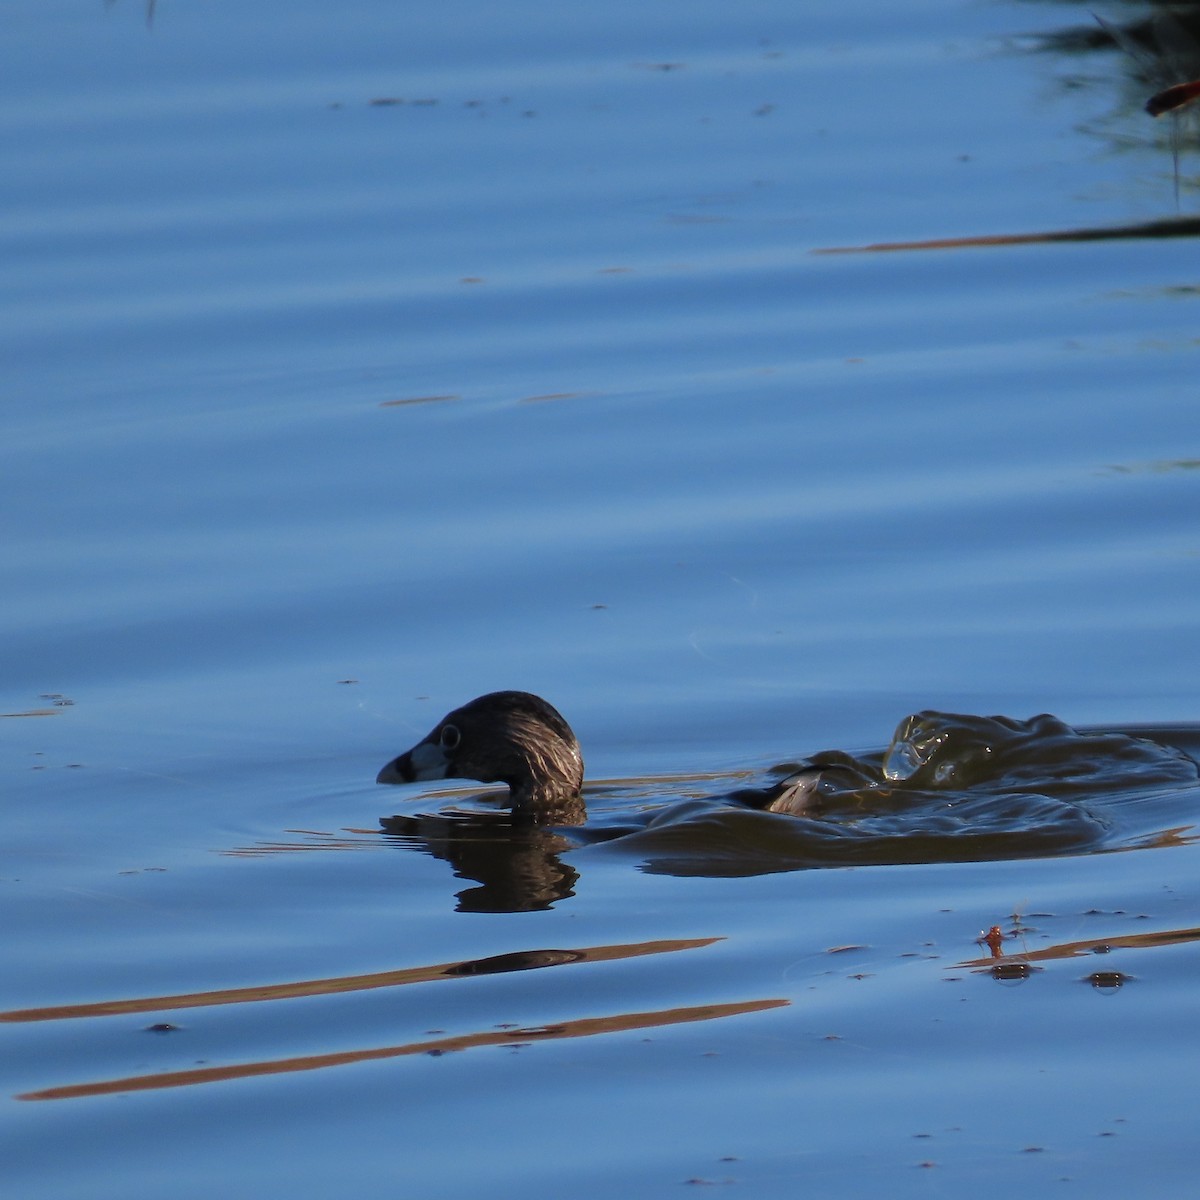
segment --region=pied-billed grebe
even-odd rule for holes
[[[510,787],[513,810],[517,813],[548,816],[578,804],[585,769],[580,747],[571,727],[554,707],[536,695],[517,690],[486,694],[447,714],[423,740],[379,771],[376,782],[390,784],[448,778],[468,779],[488,783],[505,783]]]
[[[581,793],[584,765],[579,743],[569,724],[551,704],[536,695],[515,690],[486,694],[447,714],[423,740],[390,762],[378,773],[376,783],[390,784],[453,778],[509,785],[513,814],[547,823],[578,824],[587,818]],[[797,815],[812,812],[824,792],[842,792],[871,782],[858,763],[848,755],[832,752],[800,764],[784,779],[763,790],[749,789],[737,792],[735,799],[768,811]]]
[[[1067,797],[1090,794],[1098,787],[1140,789],[1197,783],[1197,761],[1179,748],[1115,732],[1079,732],[1046,713],[1026,721],[924,712],[905,718],[885,753],[858,758],[832,750],[791,765],[786,776],[762,789],[739,790],[731,799],[768,812],[810,816],[842,797],[870,798],[891,809],[898,790],[911,797],[919,793],[984,789],[993,794],[1051,792]],[[385,766],[376,777],[380,784],[454,778],[509,785],[513,814],[548,823],[580,824],[586,817],[581,791],[584,767],[578,740],[561,714],[542,698],[517,690],[485,694],[447,715],[420,743]]]

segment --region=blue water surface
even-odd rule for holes
[[[451,864],[378,835],[379,816],[450,803],[443,793],[375,787],[375,771],[467,698],[504,687],[547,695],[578,731],[591,777],[646,805],[761,776],[772,763],[826,747],[883,747],[905,713],[930,707],[1112,726],[1196,722],[1199,443],[1192,239],[1140,237],[828,255],[826,249],[1185,221],[1197,204],[1186,146],[1177,210],[1165,133],[1141,113],[1138,76],[1077,5],[683,3],[402,5],[55,0],[11,12],[0,53],[0,358],[3,370],[0,802],[4,1181],[25,1200],[110,1195],[665,1196],[691,1182],[748,1184],[756,1195],[1003,1194],[1073,1180],[1094,1195],[1182,1194],[1192,1178],[1192,1036],[1200,891],[1186,797],[1147,849],[1021,861],[914,863],[716,878],[656,872],[616,844],[566,850],[572,895],[537,912],[466,912]],[[977,936],[997,924],[1029,975],[996,979]],[[566,951],[534,969],[445,974],[448,965]]]

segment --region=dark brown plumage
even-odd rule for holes
[[[422,741],[386,765],[377,775],[377,782],[389,784],[446,778],[468,779],[509,785],[514,813],[568,821],[576,810],[582,815],[581,789],[585,770],[579,744],[569,725],[553,706],[533,694],[514,690],[486,694],[447,714]]]

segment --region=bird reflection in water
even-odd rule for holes
[[[505,813],[459,813],[412,816],[397,815],[381,819],[382,832],[399,842],[424,851],[451,864],[457,878],[473,880],[479,885],[456,893],[458,912],[516,912],[545,910],[572,896],[580,873],[559,855],[579,845],[556,829]]]

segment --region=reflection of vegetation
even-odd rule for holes
[[[1001,963],[1022,964],[1093,956],[1099,952],[1107,953],[1117,949],[1151,949],[1162,946],[1200,942],[1200,928],[1185,929],[1108,937],[1103,936],[1063,943],[1031,951],[1007,955],[992,955],[959,963],[959,967],[991,970]]]
[[[1200,217],[1182,217],[1126,225],[1058,230],[1017,234],[993,234],[904,242],[878,243],[854,247],[832,247],[813,249],[813,254],[836,254],[977,248],[1060,242],[1078,242],[1191,237],[1200,235]]]
[[[1156,5],[1158,11],[1126,21],[1108,20],[1088,11],[1085,20],[1053,32],[1039,35],[1033,40],[1036,51],[1068,56],[1086,55],[1098,51],[1120,51],[1119,62],[1130,81],[1130,104],[1140,109],[1148,98],[1148,91],[1200,76],[1200,14],[1195,3],[1184,3],[1174,0],[1171,4]]]
[[[51,701],[53,706],[48,708],[40,707],[18,712],[0,713],[0,718],[39,717],[55,715],[64,709],[74,706],[74,701],[59,693],[43,693],[39,699]]]
[[[418,1054],[438,1055],[484,1046],[506,1046],[521,1048],[535,1041],[585,1037],[717,1019],[787,1006],[787,999],[774,998],[569,1020],[535,1027],[503,1029],[390,1046],[213,1067],[202,1067],[50,1088],[22,1094],[16,1098],[24,1100],[68,1099],[176,1087],[316,1069]]]
[[[1190,106],[1147,108],[1147,100],[1163,98],[1165,87],[1200,79],[1200,15],[1197,4],[1172,3],[1141,19],[1117,26],[1085,13],[1086,20],[1033,39],[1033,51],[1060,55],[1070,59],[1110,50],[1128,79],[1129,106],[1165,116],[1175,160],[1176,200],[1179,188],[1180,121],[1186,120],[1185,107],[1200,109],[1200,101],[1193,101]],[[1037,244],[1042,243],[1193,237],[1200,234],[1200,219],[1189,217],[1119,226],[1057,230],[1012,234],[991,234],[817,249],[811,253],[821,254],[956,249]],[[1071,86],[1082,86],[1083,80],[1076,75]]]
[[[146,22],[148,28],[153,25],[156,4],[156,0],[146,0]],[[105,7],[110,9],[117,0],[105,0]]]
[[[705,947],[722,939],[709,937],[696,939],[675,939],[547,951],[526,951],[480,960],[470,960],[368,974],[173,995],[135,998],[75,1005],[52,1006],[0,1012],[0,1022],[19,1023],[88,1018],[319,996],[430,982],[467,976],[508,972],[591,961],[610,961]]]
[[[523,1047],[535,1041],[575,1038],[706,1021],[779,1008],[790,1003],[781,997],[638,1012],[620,1012],[529,1027],[497,1027],[477,1032],[376,1047],[154,1073],[42,1089],[21,1094],[23,1100],[66,1099],[176,1087],[311,1070],[420,1054],[437,1055],[485,1046]],[[722,939],[707,937],[560,949],[539,949],[507,953],[486,958],[401,969],[396,971],[176,995],[16,1010],[0,1013],[0,1021],[18,1023],[128,1015],[155,1011],[284,1000],[466,978],[590,962],[611,961],[703,948]],[[172,1026],[158,1025],[149,1028],[167,1030]]]
[[[1200,469],[1200,459],[1181,459],[1177,460],[1163,460],[1139,464],[1110,464],[1105,469],[1108,473],[1124,475],[1139,474],[1163,474],[1189,470]]]

